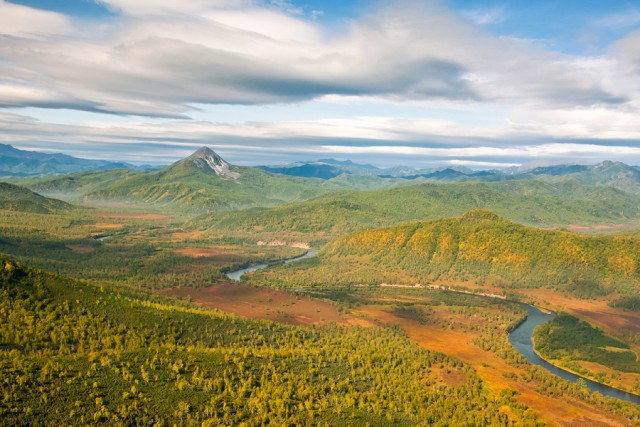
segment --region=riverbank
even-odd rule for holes
[[[538,357],[547,363],[554,366],[559,369],[583,379],[600,385],[606,387],[619,391],[621,393],[625,393],[635,397],[637,401],[633,402],[640,405],[640,394],[609,384],[598,381],[595,377],[579,372],[567,367],[561,365],[554,360],[545,357],[536,349],[535,338],[535,334],[532,338],[533,350]]]

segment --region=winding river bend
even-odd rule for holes
[[[527,309],[527,319],[514,330],[510,333],[509,338],[511,345],[531,363],[542,367],[551,373],[564,379],[576,383],[581,377],[585,382],[589,390],[600,393],[604,396],[612,397],[640,405],[640,396],[622,391],[580,376],[551,364],[540,357],[534,350],[532,338],[534,329],[539,325],[551,320],[555,317],[555,313],[545,313],[531,305],[523,303],[519,303]],[[242,275],[255,271],[268,268],[268,264],[263,263],[227,273],[227,277],[231,280],[240,282]],[[312,249],[303,255],[283,261],[289,263],[313,257],[317,255],[317,251]],[[477,295],[486,298],[491,298],[490,296],[482,295]]]
[[[263,263],[252,266],[234,271],[227,273],[226,276],[231,280],[236,281],[240,281],[243,275],[249,273],[259,270],[268,268],[269,264]],[[317,250],[311,249],[302,255],[297,257],[284,260],[285,264],[313,257],[317,255]]]
[[[548,314],[531,305],[521,303],[527,310],[527,319],[509,335],[509,340],[512,346],[528,360],[533,364],[540,366],[552,373],[562,378],[575,383],[581,378],[585,381],[589,390],[600,393],[605,396],[612,397],[640,405],[640,396],[622,391],[593,381],[570,372],[551,364],[543,359],[535,353],[532,338],[534,329],[541,324],[551,320],[555,317],[554,313]]]

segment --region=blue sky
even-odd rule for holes
[[[533,40],[538,40],[554,50],[574,54],[591,54],[599,52],[617,39],[627,34],[630,30],[637,29],[640,23],[640,3],[636,1],[568,0],[546,1],[501,1],[481,2],[465,0],[450,0],[445,3],[470,17],[483,18],[486,22],[479,24],[496,35],[520,37]]]
[[[390,1],[182,0],[0,0],[0,141],[21,148],[143,163],[168,163],[206,144],[236,164],[272,164],[332,157],[386,166],[400,164],[424,167],[464,164],[478,169],[527,163],[594,162],[611,159],[640,165],[640,1],[529,1],[409,0]]]

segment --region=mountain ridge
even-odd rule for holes
[[[366,175],[374,175],[383,178],[394,178],[410,180],[422,179],[428,181],[453,182],[467,182],[471,181],[490,182],[514,180],[541,180],[558,181],[568,179],[574,179],[585,184],[606,185],[640,195],[640,167],[627,165],[625,163],[607,160],[593,165],[573,164],[572,163],[543,166],[534,166],[523,168],[515,168],[484,170],[473,170],[462,166],[449,166],[425,169],[416,169],[404,166],[399,166],[387,168],[380,168],[370,165],[363,165],[348,161],[338,161],[331,159],[314,161],[298,162],[281,166],[258,166],[268,171],[287,175],[330,179],[341,174]]]
[[[9,177],[24,177],[46,175],[54,175],[76,173],[92,170],[105,170],[118,168],[141,169],[146,169],[146,167],[139,167],[123,162],[101,160],[83,159],[60,153],[44,153],[36,151],[21,150],[7,144],[0,144],[0,176]]]
[[[571,224],[627,224],[640,222],[640,205],[638,196],[609,187],[588,186],[575,181],[566,181],[557,183],[532,180],[511,180],[489,183],[477,182],[443,183],[430,182],[370,191],[345,191],[329,193],[310,200],[283,205],[267,209],[258,209],[219,215],[206,215],[194,220],[193,226],[240,230],[261,230],[274,233],[313,233],[322,240],[368,228],[377,228],[408,221],[425,220],[455,216],[474,208],[488,209],[500,215],[523,224],[547,227],[565,227]]]
[[[318,182],[312,182],[306,179],[270,173],[256,168],[232,165],[208,147],[202,147],[187,157],[176,162],[159,171],[143,172],[112,183],[108,186],[86,194],[86,198],[94,200],[130,200],[168,206],[193,208],[199,211],[232,210],[257,206],[273,206],[291,201],[300,200],[320,194],[325,191]]]
[[[93,171],[47,178],[33,178],[14,181],[44,194],[80,202],[84,200],[98,200],[154,204],[178,210],[185,209],[189,212],[236,210],[251,207],[270,207],[290,202],[306,200],[329,192],[350,189],[364,190],[390,187],[399,184],[397,180],[368,176],[343,174],[330,180],[282,175],[247,166],[232,165],[208,147],[202,147],[190,155],[160,170],[154,171],[135,171],[127,169],[116,169],[104,171]]]

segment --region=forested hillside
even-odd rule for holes
[[[0,417],[5,425],[148,425],[152,424],[207,425],[418,425],[505,425],[517,420],[524,425],[535,425],[534,415],[508,393],[492,394],[471,368],[447,356],[425,350],[393,328],[343,328],[303,329],[266,322],[248,320],[215,311],[203,310],[125,292],[115,292],[36,271],[0,255],[0,384],[1,392]],[[441,370],[459,372],[457,381],[449,384],[438,380]]]
[[[575,360],[593,362],[624,372],[640,373],[640,363],[635,354],[628,345],[606,334],[602,331],[594,328],[586,322],[565,313],[562,313],[551,321],[540,325],[535,332],[536,350],[548,360],[559,361],[566,367],[583,373],[578,364],[569,362]]]
[[[573,168],[569,166],[559,166],[543,167],[537,168],[530,172],[536,179],[540,179],[548,181],[562,181],[568,178],[589,185],[603,185],[615,188],[631,193],[640,194],[640,168],[637,166],[630,166],[621,162],[605,161],[595,165],[585,166],[575,165]]]
[[[640,239],[630,237],[590,237],[562,231],[541,230],[513,223],[487,211],[476,210],[459,217],[427,222],[419,222],[383,229],[364,231],[338,239],[324,248],[314,268],[293,272],[298,266],[292,266],[290,279],[302,283],[380,283],[386,280],[397,280],[410,283],[425,282],[441,279],[487,281],[509,288],[528,287],[548,287],[567,290],[581,297],[595,297],[604,295],[614,290],[629,294],[637,293],[640,285]],[[277,271],[281,277],[287,277],[287,271]]]

